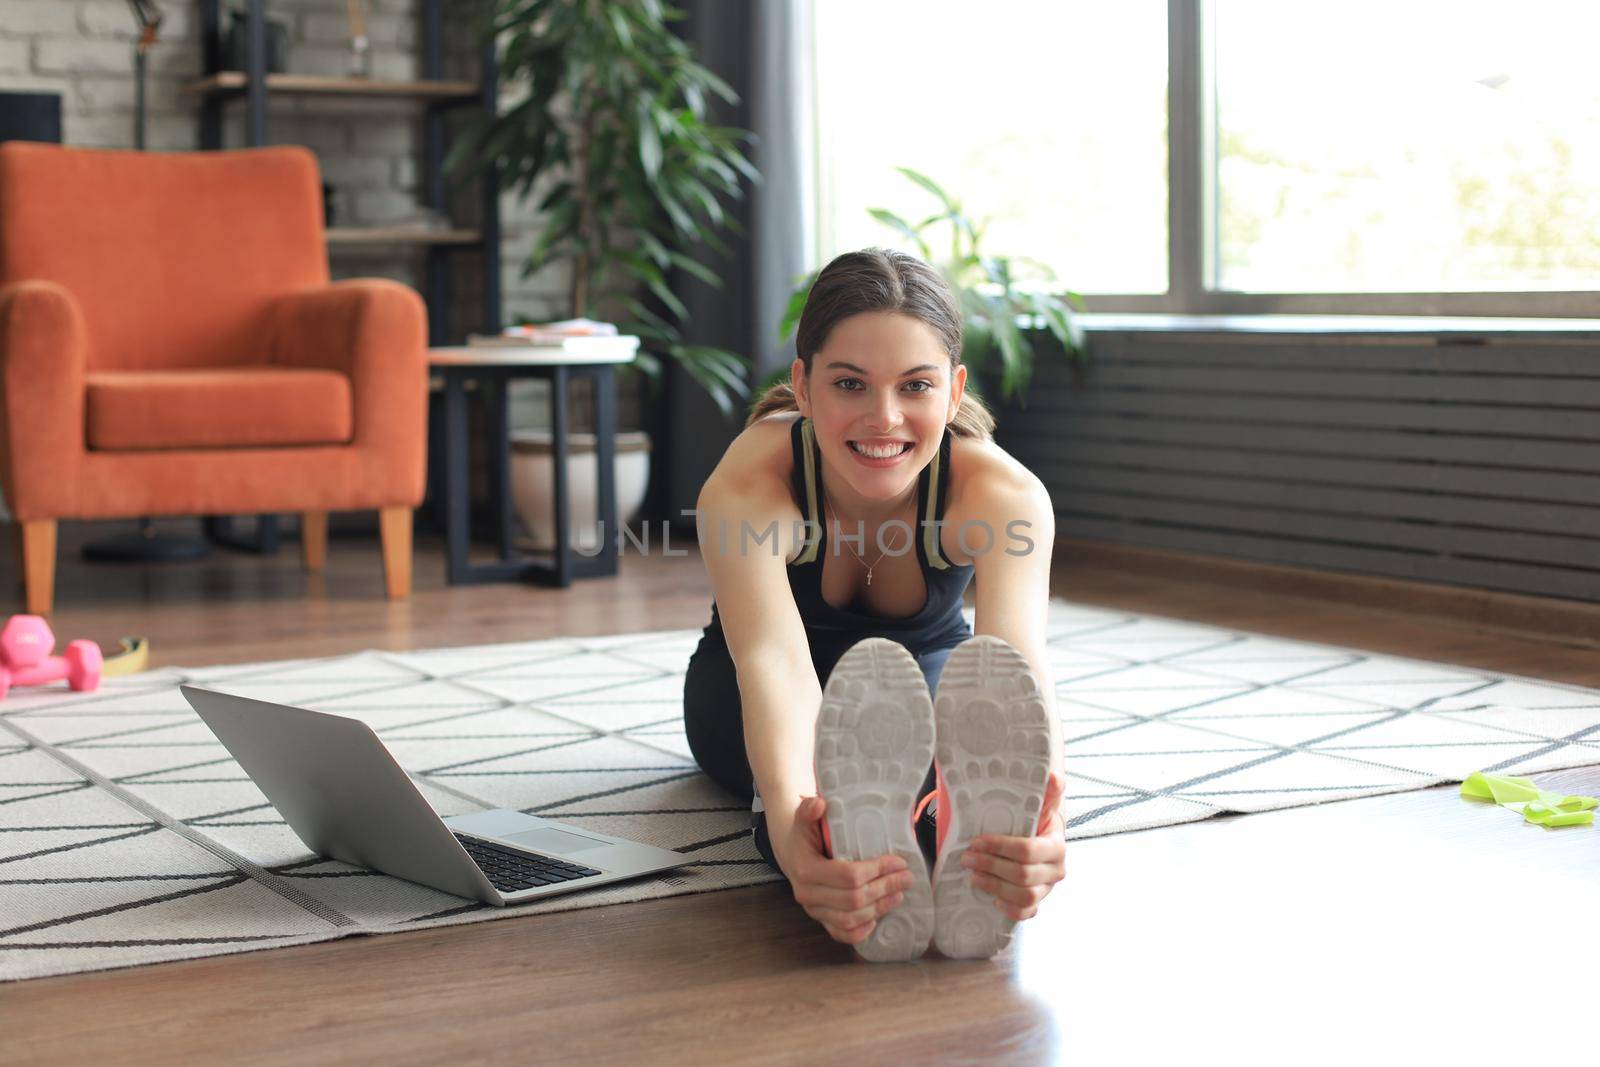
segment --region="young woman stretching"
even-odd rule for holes
[[[966,388],[959,306],[937,271],[903,252],[872,249],[838,256],[817,277],[800,319],[791,382],[764,395],[698,496],[699,537],[716,602],[685,679],[685,727],[699,765],[727,791],[754,800],[756,848],[790,881],[796,901],[834,937],[870,959],[911,959],[927,946],[935,901],[926,866],[937,846],[938,947],[948,955],[990,955],[1008,943],[1012,923],[1031,917],[1063,872],[1060,748],[1045,652],[1049,567],[1054,531],[1052,506],[1040,481],[992,442],[993,418]],[[975,576],[976,639],[962,616],[962,593]],[[936,741],[950,792],[931,766]],[[940,693],[938,723],[928,697]]]

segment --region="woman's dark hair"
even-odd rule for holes
[[[819,273],[808,296],[797,327],[797,353],[809,376],[816,352],[820,350],[837,324],[859,313],[893,312],[910,316],[930,326],[948,351],[952,373],[959,364],[962,348],[963,320],[956,298],[940,274],[920,259],[897,250],[870,248],[837,256]],[[991,439],[995,424],[992,414],[969,388],[963,395],[949,428],[956,436]],[[770,387],[752,406],[746,427],[773,413],[798,410],[791,383],[785,382]]]

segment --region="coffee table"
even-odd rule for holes
[[[446,347],[429,350],[430,371],[444,382],[443,460],[448,583],[475,584],[522,579],[563,587],[580,578],[614,576],[618,569],[615,476],[616,393],[614,367],[632,361],[638,345],[637,337],[604,338],[613,344],[596,344],[586,338],[585,351],[509,347]],[[550,381],[553,476],[553,512],[556,546],[550,563],[523,555],[515,549],[510,490],[508,387],[511,380],[532,378]],[[597,553],[577,553],[570,540],[567,464],[568,388],[572,379],[592,380],[597,476],[597,511],[602,533]],[[469,430],[465,389],[470,382],[490,389],[484,438],[487,449],[490,498],[500,558],[489,562],[469,562],[471,531],[468,472]]]

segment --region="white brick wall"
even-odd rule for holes
[[[365,32],[371,47],[380,50],[388,48],[410,50],[414,47],[416,39],[416,18],[410,15],[376,13],[369,10],[365,19]],[[348,37],[348,24],[341,4],[325,12],[311,11],[301,16],[302,33],[306,40],[344,42]]]
[[[62,97],[63,136],[68,143],[102,147],[132,146],[134,101],[133,52],[136,23],[125,0],[0,0],[0,90],[58,92]],[[199,69],[199,43],[190,4],[165,2],[162,39],[150,56],[148,89],[150,144],[158,149],[194,148],[197,123],[191,103],[179,96],[179,85]]]
[[[0,39],[0,74],[24,73],[29,70],[31,53],[28,42],[24,40]]]
[[[77,26],[86,35],[92,37],[110,37],[131,42],[137,37],[137,26],[127,0],[78,0]],[[160,1],[162,15],[161,36],[165,41],[191,38],[196,32],[197,17],[196,4],[185,0],[170,2]],[[59,6],[71,7],[71,0],[67,0]]]
[[[47,75],[90,72],[105,73],[124,73],[130,69],[130,46],[113,41],[91,40],[76,37],[42,37],[33,42],[33,70],[37,73]]]
[[[0,32],[8,36],[71,35],[78,31],[78,11],[72,3],[59,0],[7,0],[0,10]]]

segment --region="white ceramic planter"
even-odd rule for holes
[[[511,436],[511,490],[514,510],[530,533],[531,548],[552,551],[556,542],[553,515],[553,440],[550,431],[515,431]],[[569,498],[569,537],[572,545],[583,552],[599,549],[595,441],[593,433],[568,433],[567,473]],[[615,483],[619,520],[624,523],[632,521],[643,505],[649,481],[650,438],[642,431],[616,433],[616,460]],[[608,529],[606,536],[614,538],[617,531]]]

